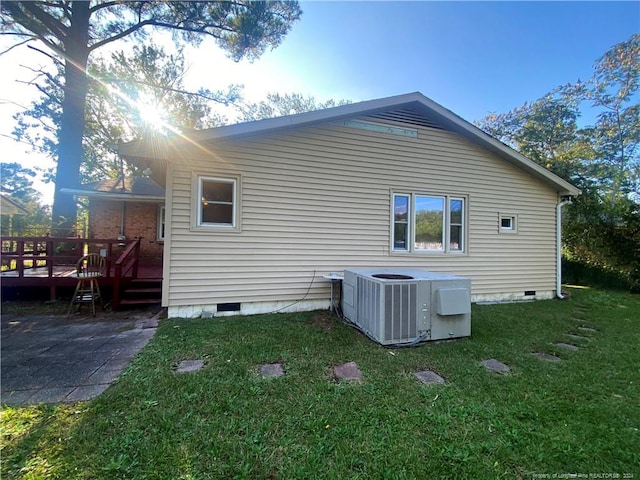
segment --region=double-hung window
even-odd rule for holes
[[[237,184],[237,179],[231,178],[198,177],[197,218],[196,223],[198,227],[229,227],[234,228],[237,224],[237,205],[238,201]]]
[[[396,252],[433,253],[461,253],[466,251],[466,198],[447,195],[433,195],[413,193],[393,193],[393,207],[392,250]]]

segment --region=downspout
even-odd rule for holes
[[[121,209],[120,232],[117,239],[121,242],[119,246],[123,246],[125,245],[124,241],[126,240],[125,228],[126,210],[126,203],[123,199]]]
[[[562,242],[562,207],[573,202],[571,196],[562,197],[562,198],[556,207],[556,270],[556,294],[557,298],[562,299],[566,298],[562,294],[561,286],[562,278],[562,266],[561,262],[562,258],[561,252]]]

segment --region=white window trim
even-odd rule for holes
[[[498,217],[498,232],[508,234],[514,234],[518,233],[518,226],[519,222],[517,214],[509,213],[499,212]],[[502,224],[503,219],[511,219],[511,227],[509,228],[503,227]]]
[[[468,221],[467,214],[467,205],[468,201],[466,197],[450,195],[447,199],[448,216],[447,220],[446,237],[446,244],[450,254],[462,254],[466,253],[467,241],[467,225]],[[464,247],[460,250],[451,250],[451,213],[450,208],[451,201],[455,201],[457,200],[462,201],[461,223],[460,226],[461,230],[460,237]]]
[[[218,233],[241,232],[240,214],[241,208],[241,175],[230,174],[218,175],[205,174],[200,172],[194,172],[192,182],[192,200],[191,204],[192,212],[191,231],[204,231],[212,233]],[[208,223],[202,222],[202,211],[201,207],[202,191],[203,182],[207,181],[231,183],[233,187],[232,223]]]
[[[468,215],[469,209],[468,205],[469,199],[467,195],[437,193],[417,191],[413,192],[399,191],[391,191],[390,240],[390,253],[402,255],[468,255],[468,225],[469,219]],[[415,198],[418,196],[424,196],[444,199],[443,232],[443,249],[434,250],[424,249],[415,249],[415,242],[414,234],[415,224]],[[408,218],[410,219],[407,226],[407,249],[395,249],[395,220],[394,209],[396,197],[408,197],[409,201],[408,209],[409,207]],[[460,250],[451,250],[450,245],[451,241],[450,204],[451,200],[462,200],[462,214],[461,237],[464,247]]]
[[[412,223],[411,219],[412,211],[411,206],[412,198],[410,194],[402,193],[392,193],[391,218],[391,252],[410,252],[410,240],[412,237]],[[396,225],[395,216],[395,201],[396,197],[402,197],[407,198],[408,209],[407,214],[407,243],[406,248],[402,249],[401,248],[395,249],[395,223]]]
[[[159,205],[158,211],[157,224],[157,241],[164,241],[166,234],[166,205]],[[164,221],[162,220],[164,216]],[[162,234],[164,230],[164,235]],[[164,229],[163,227],[164,224]]]

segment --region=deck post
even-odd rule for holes
[[[49,278],[53,277],[53,266],[54,262],[53,259],[54,254],[53,241],[49,239],[47,234],[46,249],[46,262],[48,270],[48,276]],[[55,294],[55,287],[54,292]]]
[[[18,277],[23,279],[24,275],[24,247],[25,243],[24,239],[22,239],[17,241],[17,248],[16,252],[18,256],[16,260],[16,267],[18,271]]]

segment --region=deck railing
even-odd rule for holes
[[[116,239],[93,239],[66,237],[0,237],[0,267],[4,286],[27,286],[32,285],[49,286],[51,290],[51,298],[55,300],[56,286],[70,286],[74,280],[59,273],[62,272],[71,273],[80,258],[87,253],[97,253],[106,258],[105,273],[105,283],[114,286],[114,295],[119,295],[120,288],[128,281],[137,277],[140,251],[140,238],[124,241]],[[119,297],[114,300],[119,301]]]
[[[115,263],[113,286],[112,307],[116,311],[120,305],[120,295],[125,286],[132,280],[136,279],[138,275],[140,244],[140,239],[135,239],[122,253]]]

